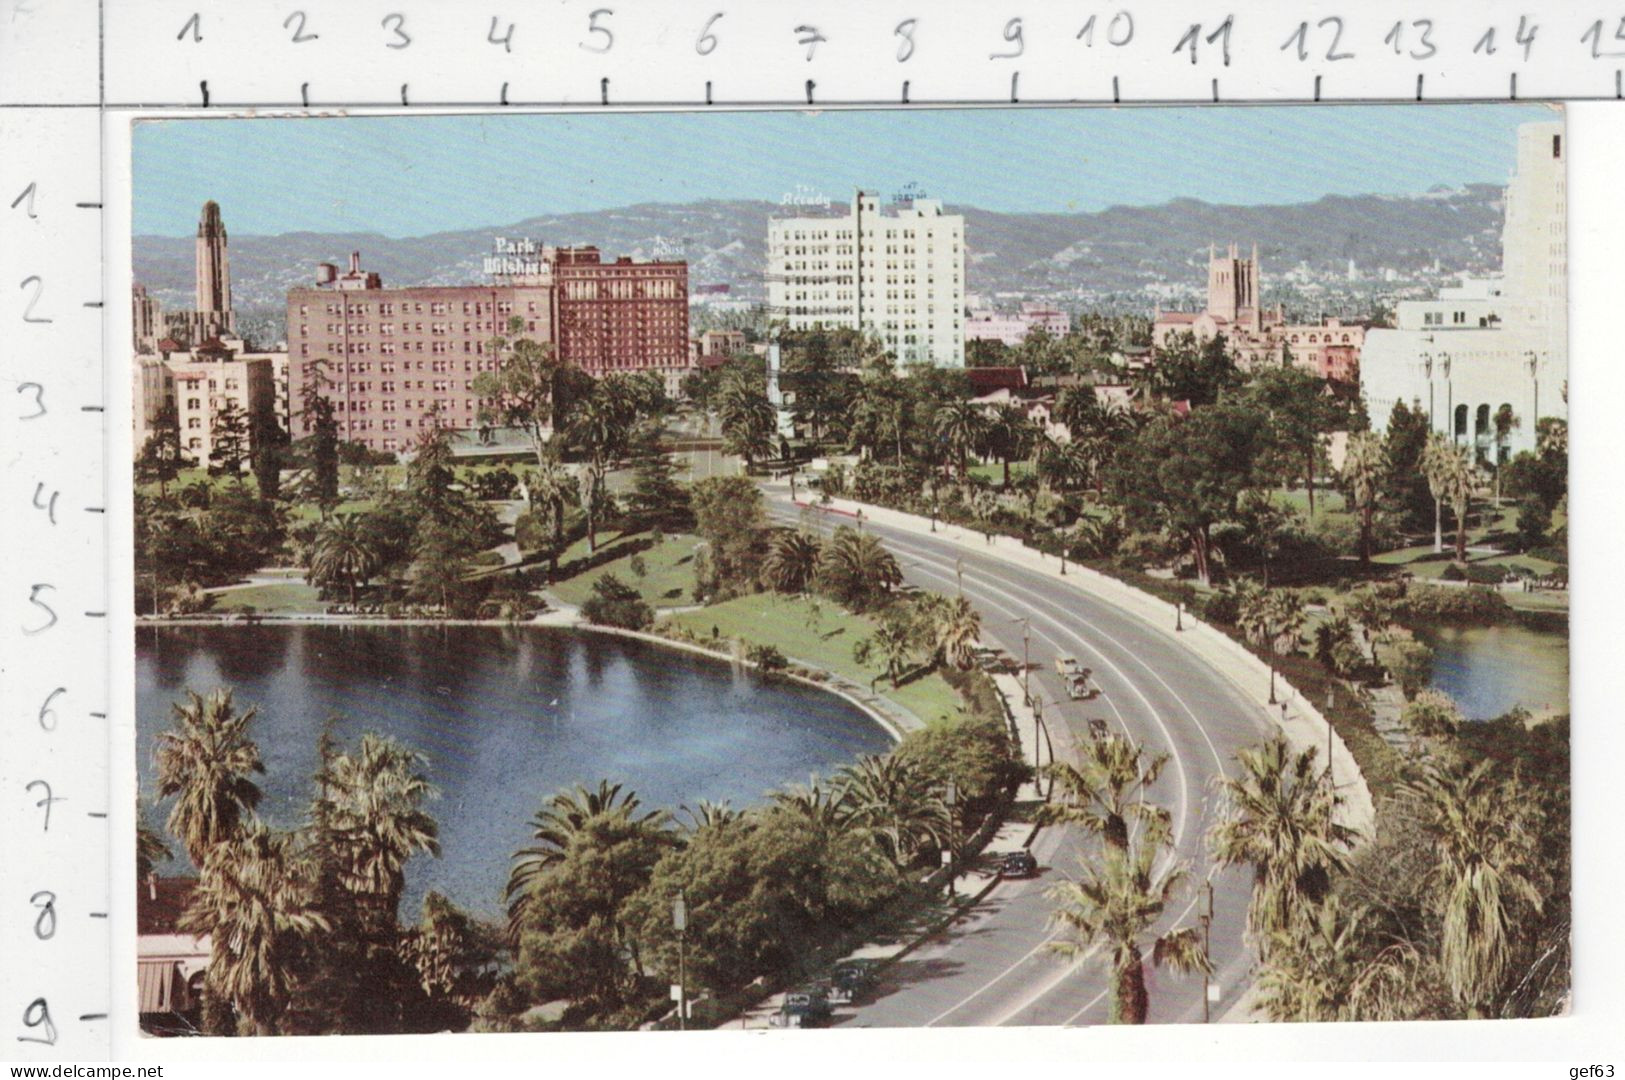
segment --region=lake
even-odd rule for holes
[[[1493,719],[1519,706],[1537,714],[1548,711],[1567,712],[1569,696],[1569,652],[1567,635],[1533,630],[1514,624],[1483,627],[1436,627],[1417,635],[1436,651],[1432,686],[1449,694],[1471,720]]]
[[[526,824],[546,798],[561,790],[606,779],[635,791],[648,809],[727,800],[736,808],[761,801],[767,791],[890,748],[890,736],[862,711],[834,695],[783,680],[768,683],[719,661],[626,638],[538,626],[147,626],[136,629],[137,765],[144,800],[154,793],[153,747],[185,690],[232,686],[239,708],[258,707],[251,729],[266,767],[260,816],[284,828],[301,822],[311,797],[319,733],[331,717],[336,735],[350,748],[368,731],[397,738],[427,756],[426,772],[442,795],[427,808],[439,823],[442,855],[411,860],[402,923],[416,922],[421,897],[432,888],[479,915],[498,915],[511,854],[530,840]],[[168,803],[148,811],[149,823],[161,828]],[[164,872],[188,872],[179,843],[169,845],[181,858]]]

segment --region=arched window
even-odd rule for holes
[[[1477,407],[1475,418],[1474,432],[1475,438],[1484,438],[1488,436],[1491,430],[1491,413],[1489,404],[1482,404]]]
[[[1469,407],[1465,404],[1457,405],[1455,410],[1453,434],[1457,437],[1466,436],[1468,427]]]

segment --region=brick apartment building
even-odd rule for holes
[[[342,436],[380,451],[410,450],[433,410],[445,425],[466,430],[478,426],[479,398],[472,386],[479,372],[495,370],[500,360],[487,347],[518,316],[524,337],[557,345],[561,357],[595,376],[611,372],[660,371],[672,393],[689,365],[687,341],[687,264],[626,260],[604,263],[595,247],[573,249],[544,249],[542,274],[496,276],[490,285],[384,288],[378,273],[361,270],[359,254],[353,252],[347,272],[321,263],[315,286],[290,289],[286,303],[294,437],[309,434],[309,424],[300,414],[303,393],[320,362]]]

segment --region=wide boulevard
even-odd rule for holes
[[[1020,661],[1027,654],[1032,695],[1040,699],[1056,756],[1063,761],[1088,739],[1088,719],[1100,718],[1153,753],[1166,751],[1172,757],[1148,798],[1171,811],[1176,857],[1190,868],[1190,882],[1157,929],[1199,924],[1204,884],[1212,881],[1215,907],[1209,935],[1217,997],[1210,1010],[1215,1019],[1236,1002],[1248,982],[1251,954],[1242,941],[1251,877],[1245,869],[1216,870],[1207,857],[1206,835],[1219,811],[1218,780],[1234,769],[1234,752],[1264,740],[1270,733],[1261,703],[1248,700],[1231,681],[1183,647],[1172,627],[1159,628],[1051,575],[930,533],[864,522],[863,528],[884,538],[913,585],[950,594],[961,590],[982,615],[982,642]],[[874,1027],[1094,1024],[1107,1022],[1110,1004],[1109,982],[1098,950],[1078,961],[1062,957],[1049,947],[1061,934],[1050,922],[1049,886],[1074,875],[1094,843],[1070,826],[1042,830],[1032,846],[1042,871],[1036,879],[1002,881],[947,930],[890,966],[877,989],[837,1015],[837,1024]],[[1152,1022],[1201,1022],[1204,1016],[1204,980],[1147,967]],[[1060,654],[1076,656],[1102,690],[1099,696],[1084,702],[1069,701],[1053,661]],[[852,520],[821,510],[797,510],[774,491],[773,516],[828,531]]]

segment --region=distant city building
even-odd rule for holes
[[[965,340],[999,341],[1010,347],[1019,346],[1033,329],[1042,329],[1052,337],[1063,337],[1071,331],[1071,320],[1068,314],[1047,304],[1030,302],[1022,304],[1017,313],[1001,313],[990,309],[973,307],[965,321]]]
[[[139,355],[156,353],[158,340],[166,337],[186,348],[212,337],[235,335],[236,321],[232,303],[228,240],[219,205],[210,199],[202,207],[195,243],[195,273],[194,306],[191,310],[164,311],[156,298],[149,297],[144,287],[137,283],[132,294],[132,346]]]
[[[680,262],[603,261],[596,247],[560,248],[542,248],[540,272],[495,276],[489,285],[384,288],[379,274],[361,269],[359,253],[353,253],[346,273],[322,263],[314,286],[290,289],[287,299],[291,394],[297,406],[319,367],[343,437],[385,451],[410,450],[434,413],[442,425],[465,430],[478,426],[479,396],[472,387],[479,372],[496,370],[500,359],[487,348],[493,336],[509,334],[510,319],[520,319],[519,335],[557,346],[559,357],[593,375],[653,371],[662,374],[668,394],[679,394],[681,378],[691,367],[688,344],[687,264]],[[295,438],[309,433],[307,421],[296,420]]]
[[[289,419],[287,395],[288,359],[286,352],[247,353],[240,338],[212,338],[187,351],[170,338],[158,343],[158,356],[138,356],[133,373],[135,444],[139,448],[151,434],[163,404],[174,405],[182,449],[195,466],[208,467],[214,448],[214,426],[220,413],[233,406],[240,412],[246,424],[259,408],[274,409],[279,423],[286,429]]]
[[[1224,255],[1210,247],[1208,292],[1205,310],[1198,312],[1157,311],[1153,324],[1153,348],[1160,351],[1175,334],[1190,333],[1202,344],[1222,334],[1243,370],[1265,363],[1280,363],[1287,349],[1294,365],[1328,379],[1353,383],[1358,377],[1361,350],[1366,328],[1331,318],[1314,324],[1289,324],[1280,308],[1268,311],[1261,304],[1260,267],[1256,244],[1249,259],[1240,257],[1233,243]]]
[[[698,366],[714,366],[749,347],[743,331],[723,330],[709,330],[689,339],[689,351],[691,364]]]
[[[1450,435],[1457,444],[1472,446],[1480,460],[1496,460],[1535,447],[1538,418],[1567,416],[1567,234],[1564,129],[1560,122],[1535,122],[1519,127],[1516,166],[1507,188],[1502,238],[1503,272],[1500,280],[1465,279],[1460,287],[1441,290],[1438,299],[1400,302],[1396,309],[1395,328],[1369,331],[1362,359],[1362,386],[1373,426],[1383,429],[1396,402],[1405,401],[1426,411],[1433,429]],[[1518,422],[1504,443],[1496,444],[1494,416],[1507,405]]]
[[[769,222],[767,283],[769,312],[792,330],[851,327],[876,335],[899,364],[918,363],[963,367],[965,335],[963,321],[965,278],[964,217],[946,214],[939,200],[918,198],[883,215],[876,194],[859,191],[844,215],[783,218]]]

